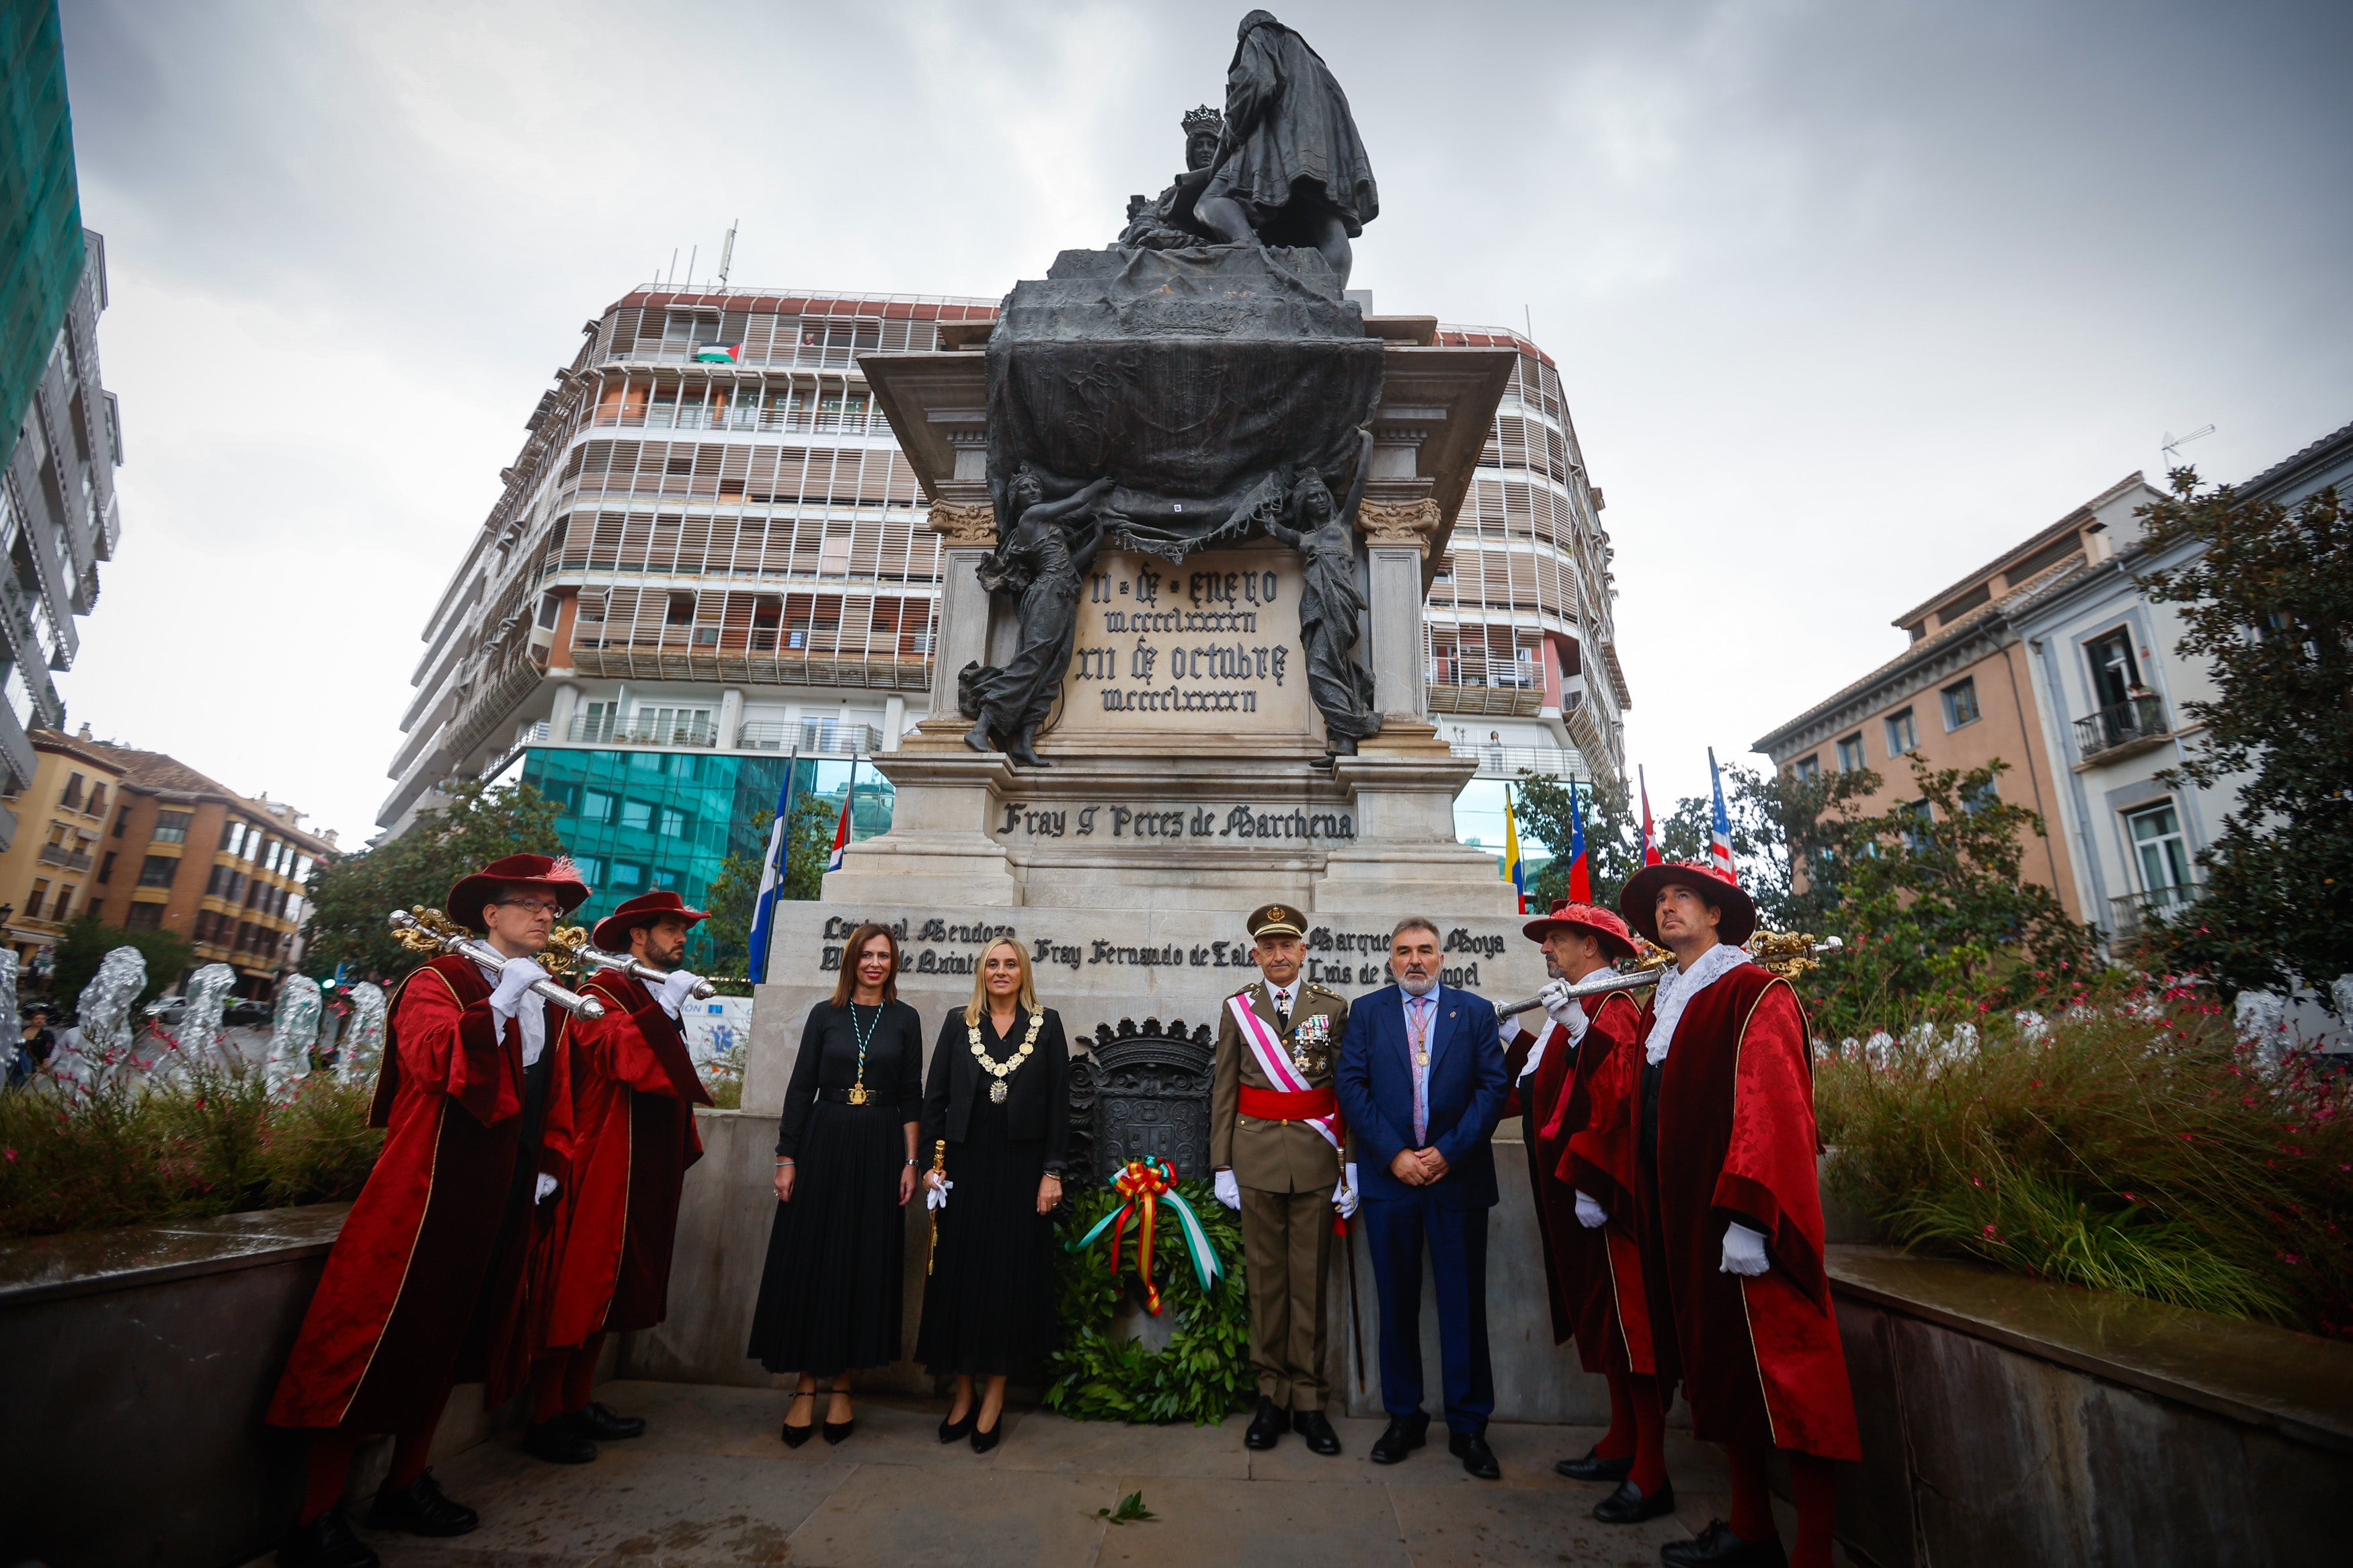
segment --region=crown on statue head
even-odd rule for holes
[[[1221,136],[1223,129],[1222,114],[1219,110],[1204,104],[1184,114],[1182,123],[1187,137],[1204,132]]]

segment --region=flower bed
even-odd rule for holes
[[[2353,1084],[2299,1052],[2274,1060],[2238,1036],[2227,1014],[2195,992],[2134,982],[2050,997],[2051,1014],[1984,1010],[1971,1021],[1917,1024],[1903,1035],[1846,1040],[1817,1063],[1817,1096],[1824,1141],[1840,1150],[1829,1171],[1831,1194],[1870,1217],[1887,1236],[1918,1248],[1972,1256],[2020,1272],[2338,1337],[2353,1336]]]

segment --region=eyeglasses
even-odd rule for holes
[[[544,913],[553,917],[560,917],[564,911],[562,904],[535,900],[517,899],[498,901],[505,907],[518,907],[533,912]]]

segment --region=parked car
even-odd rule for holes
[[[267,1026],[272,1022],[273,1009],[270,1003],[248,1000],[236,1003],[225,1010],[223,1016],[224,1025],[230,1026]]]

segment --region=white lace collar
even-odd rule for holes
[[[1655,1020],[1644,1044],[1646,1062],[1655,1065],[1666,1058],[1677,1025],[1688,1001],[1722,976],[1747,961],[1750,956],[1744,949],[1719,943],[1700,956],[1688,970],[1679,972],[1671,966],[1655,989]]]

